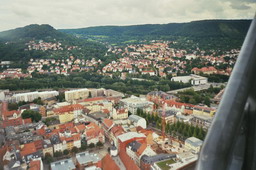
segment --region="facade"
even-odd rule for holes
[[[90,91],[86,88],[82,89],[79,89],[67,91],[65,93],[65,97],[66,101],[69,101],[70,102],[74,100],[85,99],[89,97],[89,95]]]
[[[44,141],[43,139],[43,155],[44,157],[46,153],[49,153],[52,157],[53,155],[53,147],[50,140],[49,139],[45,139]]]
[[[19,101],[31,102],[35,99],[39,98],[39,97],[43,100],[56,96],[60,95],[58,91],[46,91],[40,92],[36,91],[34,92],[24,93],[14,94],[11,98],[10,100],[13,102],[21,102]]]
[[[153,110],[153,107],[154,103],[146,100],[145,98],[141,98],[134,96],[130,96],[132,97],[120,100],[121,104],[125,107],[123,108],[127,108],[129,112],[130,111],[133,115],[134,114],[137,112],[137,109],[141,109],[148,112]]]
[[[193,110],[193,114],[196,115],[202,115],[213,116],[215,114],[216,110],[208,107],[197,105],[198,106],[194,106]]]
[[[195,73],[196,74],[201,74],[199,73],[208,74],[217,74],[218,70],[215,68],[211,66],[212,67],[204,67],[200,69],[196,67],[191,70],[191,72]]]
[[[98,142],[105,143],[105,139],[104,132],[99,126],[92,122],[88,125],[87,124],[84,131],[84,135],[86,139],[88,145],[92,143],[96,145]]]
[[[78,104],[72,104],[74,105],[69,105],[60,107],[55,109],[53,109],[53,113],[54,115],[58,115],[59,117],[60,123],[65,123],[71,121],[75,118],[82,114],[83,112],[84,107],[82,105]]]
[[[203,141],[199,139],[194,137],[189,137],[191,138],[187,138],[185,141],[185,147],[189,149],[192,149],[195,153],[199,153],[200,150],[203,143]]]
[[[128,109],[127,109],[121,108],[123,109],[113,109],[113,111],[112,116],[114,120],[121,119],[127,119],[128,117]]]
[[[212,122],[213,118],[211,116],[203,115],[192,115],[192,117],[190,121],[193,126],[203,127],[202,128],[204,129],[208,129],[210,126]]]
[[[172,77],[171,81],[186,83],[190,83],[192,85],[198,85],[207,84],[208,82],[208,78],[193,74],[192,74],[188,76],[182,76]]]

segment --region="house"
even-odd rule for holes
[[[84,134],[88,145],[92,143],[96,145],[98,142],[105,143],[105,139],[104,132],[99,126],[92,122],[88,125],[86,125],[86,127],[84,131]]]
[[[211,66],[209,67],[204,67],[200,69],[196,67],[191,70],[192,73],[199,74],[201,73],[206,74],[215,74],[219,71],[217,69]]]
[[[51,155],[52,157],[53,155],[53,147],[50,140],[49,139],[45,139],[44,141],[43,139],[43,156],[47,155],[45,154],[47,153]]]
[[[114,120],[119,119],[127,119],[128,117],[128,109],[123,108],[117,109],[114,108],[113,111],[112,116]]]
[[[65,123],[71,121],[75,118],[82,114],[83,112],[84,106],[83,106],[79,104],[75,104],[71,105],[64,106],[57,108],[53,109],[53,112],[54,114],[59,116],[60,123]]]
[[[155,76],[155,74],[156,76],[155,71],[151,70],[147,70],[149,71],[145,70],[140,73],[143,75],[149,74],[151,76]]]

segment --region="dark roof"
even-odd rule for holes
[[[61,142],[59,136],[55,134],[55,135],[52,136],[51,139],[50,139],[53,145],[56,144],[62,143]]]
[[[141,161],[142,161],[147,164],[152,164],[156,162],[162,161],[163,160],[172,159],[176,157],[176,155],[174,154],[157,154],[159,155],[150,156],[144,155],[141,157]]]
[[[134,141],[130,142],[127,146],[127,147],[131,147],[131,149],[133,152],[137,152],[138,148],[139,149],[141,145],[142,144],[136,141]]]

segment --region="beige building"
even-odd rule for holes
[[[44,140],[43,141],[43,155],[44,157],[46,153],[49,153],[52,157],[53,155],[53,147],[50,140],[48,139]]]
[[[85,99],[89,97],[89,95],[90,91],[88,89],[84,88],[85,89],[79,89],[67,91],[65,93],[65,97],[66,101],[71,101],[81,99]]]
[[[127,119],[128,117],[128,109],[123,108],[121,109],[113,109],[113,111],[112,116],[114,120],[119,119]]]

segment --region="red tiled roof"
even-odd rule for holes
[[[36,148],[34,142],[30,143],[24,144],[24,146],[25,147],[21,148],[21,153],[20,151],[21,155],[21,156],[25,156],[33,153],[36,152]]]
[[[145,143],[142,143],[142,144],[139,149],[138,148],[137,155],[140,156],[142,154],[147,147],[147,143],[143,142]]]
[[[40,150],[44,149],[43,148],[43,141],[41,140],[36,140],[38,141],[34,141],[35,146],[37,151]]]
[[[100,133],[103,135],[103,131],[100,129],[101,128],[94,123],[92,121],[90,124],[86,126],[85,133],[87,137],[88,138],[90,139],[98,137]]]
[[[78,124],[80,125],[76,125],[75,127],[80,133],[84,131],[86,127],[84,124]]]
[[[61,113],[59,114],[67,112],[71,112],[75,110],[80,110],[85,109],[83,108],[85,107],[80,104],[75,104],[71,105],[65,106],[58,108],[52,110],[56,113]]]
[[[84,99],[83,102],[91,102],[95,101],[104,100],[106,98],[102,97],[96,97],[92,98]]]
[[[29,170],[40,170],[40,160],[33,160],[35,161],[31,161],[29,165]]]
[[[102,160],[102,169],[105,170],[120,170],[120,169],[115,162],[108,153]]]
[[[102,109],[103,113],[108,114],[111,112],[107,109],[103,109],[103,111]]]
[[[106,126],[109,128],[111,127],[114,122],[112,120],[108,119],[104,119],[103,122],[105,125]]]

